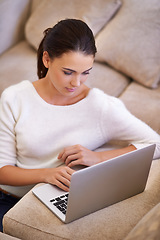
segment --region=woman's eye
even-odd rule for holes
[[[67,75],[71,75],[73,73],[71,72],[64,71],[64,74]]]
[[[81,74],[86,75],[90,74],[90,72],[84,72]]]

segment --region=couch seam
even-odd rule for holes
[[[45,232],[45,233],[50,235],[53,236],[66,240],[71,240],[68,238],[60,237],[60,236],[46,232],[47,231],[43,231],[34,227],[32,227],[33,229],[38,231],[41,232]],[[29,225],[22,223],[18,222],[20,221],[16,221],[16,220],[11,218],[7,216],[4,217],[7,218],[17,223],[23,224],[21,225],[25,226],[30,227]],[[4,234],[5,232],[5,226],[4,228]],[[6,234],[7,234],[7,233],[6,232]],[[13,235],[13,237],[14,237],[14,236]]]

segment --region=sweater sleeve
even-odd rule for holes
[[[0,167],[2,167],[6,165],[16,165],[16,145],[15,130],[14,132],[16,122],[15,121],[14,116],[11,109],[9,102],[11,102],[12,97],[10,96],[5,92],[3,92],[1,96],[0,105]]]
[[[152,144],[156,144],[156,147],[153,159],[160,158],[160,135],[159,135],[151,128],[145,123],[139,119],[137,118],[128,111],[122,101],[117,98],[112,97],[111,96],[109,100],[106,99],[106,104],[104,104],[102,118],[102,124],[104,137],[108,137],[111,140],[120,140],[128,142],[128,144],[132,144],[138,149],[146,146]],[[107,107],[104,106],[107,104]]]

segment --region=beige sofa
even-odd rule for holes
[[[18,240],[20,238],[16,238],[11,236],[7,234],[1,233],[0,231],[0,240]]]
[[[0,3],[0,22],[1,26],[0,59],[0,94],[7,87],[26,79],[33,81],[37,79],[36,70],[36,49],[43,35],[42,33],[44,29],[53,25],[59,20],[65,18],[79,18],[87,22],[92,29],[95,35],[98,52],[92,73],[89,77],[87,84],[92,87],[97,87],[109,94],[118,97],[125,103],[127,107],[133,114],[147,123],[156,131],[160,133],[160,45],[160,0],[154,0],[153,1],[147,0],[142,1],[136,0],[80,0],[31,0],[2,0]],[[23,197],[18,204],[7,213],[4,218],[4,231],[7,235],[0,234],[0,239],[10,239],[10,235],[24,240],[39,239],[55,239],[60,240],[64,239],[119,240],[125,239],[126,240],[160,239],[160,159],[153,160],[146,189],[143,193],[111,206],[96,212],[69,224],[64,224],[56,217],[30,192]]]

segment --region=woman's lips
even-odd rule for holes
[[[69,92],[73,92],[77,89],[75,88],[67,88],[66,86],[66,90]]]

